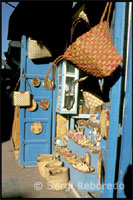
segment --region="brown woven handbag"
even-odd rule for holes
[[[71,62],[75,65],[76,68],[83,71],[86,73],[99,78],[103,78],[111,75],[113,71],[115,71],[123,60],[115,48],[113,42],[109,27],[109,18],[111,10],[112,2],[107,2],[105,9],[101,18],[100,23],[92,28],[87,32],[82,35],[76,39],[76,41],[71,44],[66,50],[64,54],[56,58],[55,60],[50,67],[48,71],[44,80],[44,87],[47,89],[53,89],[54,87],[55,79],[55,75],[57,64],[58,63],[63,59]],[[53,74],[53,84],[51,88],[47,87],[47,82],[48,76],[50,72],[53,67],[54,67]],[[108,10],[107,21],[103,21],[106,13],[108,8]]]

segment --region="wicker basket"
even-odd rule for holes
[[[59,145],[58,142],[59,141],[63,141],[61,142],[65,145],[62,146],[66,147],[67,145],[67,141],[65,137],[61,136],[57,137],[54,138],[55,145],[61,146],[63,145]]]
[[[41,160],[41,161],[44,160],[52,160],[53,158],[58,159],[59,159],[59,156],[56,154],[39,154],[38,156],[38,160],[42,159]]]
[[[59,157],[58,157],[54,155],[48,154],[43,154],[46,156],[41,157],[39,154],[39,159],[37,161],[37,165],[39,172],[42,177],[45,177],[45,166],[48,164],[53,163],[53,161],[56,162],[54,161],[59,161]]]
[[[48,183],[49,187],[50,185],[51,190],[56,191],[63,190],[67,188],[68,187],[69,179],[68,168],[64,167],[60,167],[53,169],[49,170],[49,173],[46,179]]]
[[[44,175],[46,179],[48,175],[50,170],[54,169],[55,168],[62,167],[63,166],[63,162],[59,161],[51,161],[51,162],[45,165],[44,170],[44,172],[45,170]]]
[[[98,97],[91,93],[86,91],[83,91],[83,96],[86,103],[86,107],[89,109],[95,108],[104,104],[104,101]]]
[[[51,53],[46,46],[42,45],[39,45],[36,40],[31,40],[33,39],[29,38],[29,48],[28,57],[31,59],[45,58],[52,57],[52,54]]]

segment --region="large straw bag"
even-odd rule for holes
[[[49,173],[46,179],[51,190],[56,191],[63,190],[67,188],[68,187],[69,179],[68,168],[64,167],[60,167],[53,169],[49,170]]]
[[[29,38],[29,47],[28,56],[30,59],[34,59],[45,58],[52,57],[52,54],[51,53],[45,45],[38,44],[37,40],[32,40],[34,39]]]
[[[115,48],[113,42],[109,27],[109,19],[112,3],[113,2],[107,2],[105,9],[102,16],[99,24],[94,27],[89,31],[85,33],[76,39],[76,41],[71,44],[67,49],[64,54],[56,58],[55,60],[50,67],[48,71],[44,80],[44,85],[46,89],[52,89],[54,88],[54,84],[51,88],[47,87],[47,79],[50,72],[53,67],[54,67],[53,74],[53,83],[56,83],[55,82],[55,73],[57,65],[60,61],[64,59],[71,62],[75,65],[76,68],[85,72],[86,73],[99,78],[103,78],[107,76],[110,76],[118,67],[123,60]],[[103,21],[104,18],[108,8],[109,7],[107,19],[107,21]]]

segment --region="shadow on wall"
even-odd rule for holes
[[[11,100],[2,90],[1,103],[1,141],[3,142],[9,140],[11,137],[12,126],[14,113],[14,107],[12,105]]]
[[[132,185],[133,177],[133,166],[131,165],[129,165],[125,174],[124,179],[124,183],[125,187],[124,190],[125,194],[128,199],[132,199],[133,197]]]

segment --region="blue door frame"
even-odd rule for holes
[[[120,158],[119,170],[118,185],[120,186],[117,191],[117,198],[131,198],[132,188],[132,164],[132,108],[132,87],[131,89],[132,83],[132,11],[130,6],[129,9],[131,12],[129,18],[129,20],[131,20],[130,24],[129,39],[129,44],[128,55],[127,60],[128,58],[126,81],[125,100],[125,106],[123,118],[122,137],[121,145]]]
[[[100,197],[103,198],[113,198],[114,192],[115,175],[116,171],[117,150],[118,140],[119,134],[121,131],[121,124],[119,124],[119,117],[121,106],[120,108],[121,95],[121,91],[122,77],[120,77],[111,89],[110,94],[111,107],[110,114],[110,119],[109,136],[107,141],[106,142],[103,138],[101,144],[101,151],[103,158],[104,167],[105,173],[104,182],[100,191]],[[114,28],[113,33],[112,31],[114,45],[117,50],[121,56],[122,57],[123,57],[124,47],[125,23],[126,3],[127,2],[116,2],[115,4],[115,8],[114,25],[113,23]],[[122,64],[121,62],[121,68],[123,68],[123,62]]]

